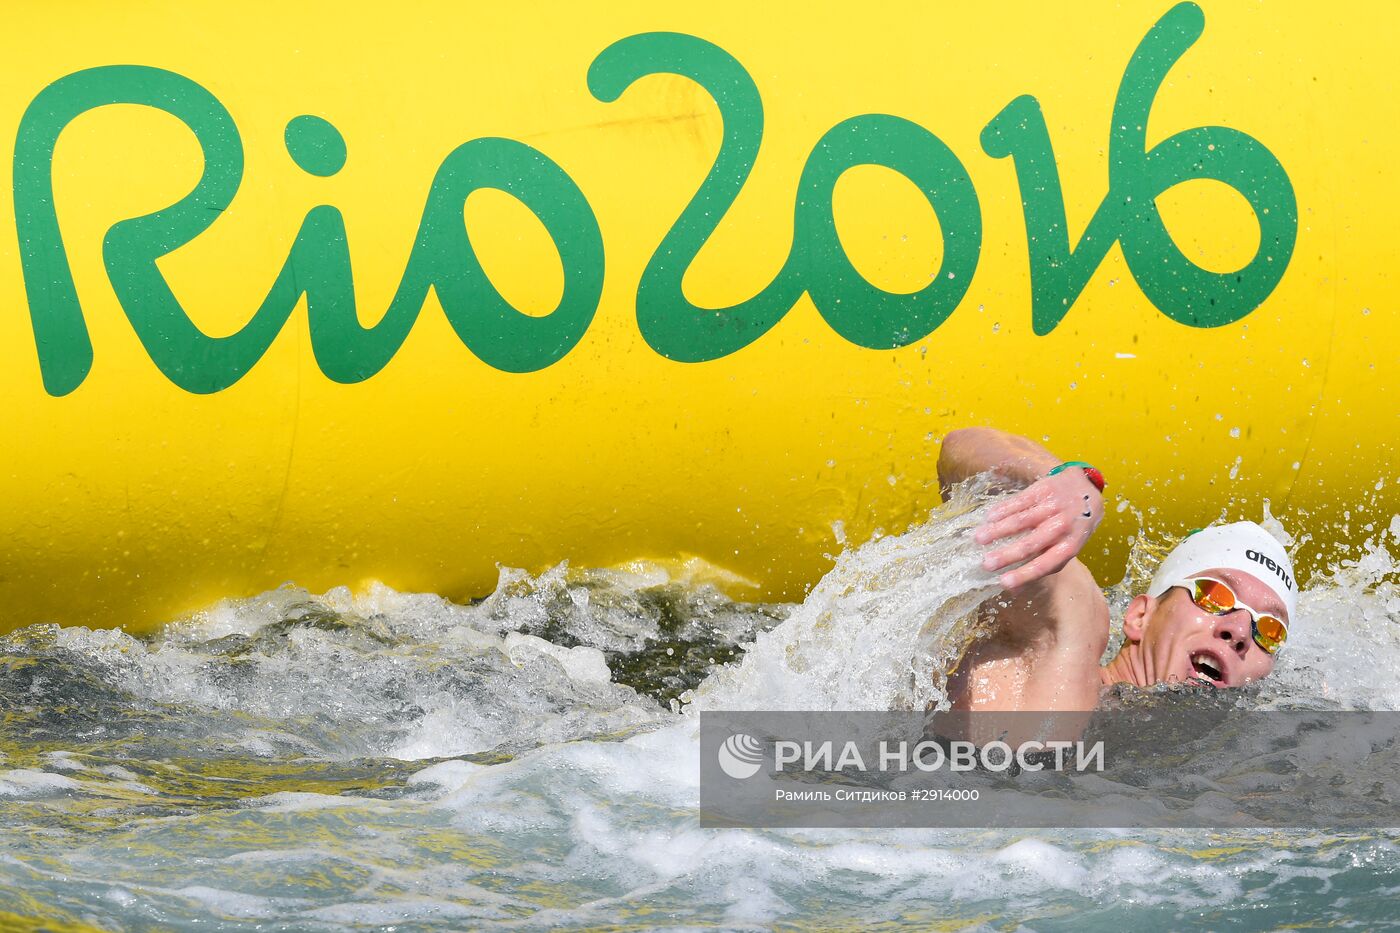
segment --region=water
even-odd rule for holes
[[[800,606],[743,604],[722,596],[706,567],[581,570],[562,566],[536,577],[505,569],[492,596],[469,607],[380,587],[357,596],[340,589],[319,596],[288,588],[215,607],[146,640],[111,631],[30,627],[0,642],[0,928],[104,929],[315,930],[517,928],[746,928],[908,925],[946,929],[1270,929],[1304,921],[1369,930],[1390,924],[1400,893],[1400,848],[1396,833],[1144,831],[703,830],[698,827],[695,708],[916,708],[943,698],[934,667],[955,657],[972,631],[968,610],[994,589],[965,533],[979,521],[983,502],[970,490],[918,527],[847,552]],[[1249,707],[1400,709],[1400,595],[1392,552],[1400,538],[1399,517],[1351,561],[1313,580],[1302,595],[1300,619],[1274,677],[1228,698]],[[1119,611],[1165,545],[1144,539],[1109,603]],[[1118,702],[1170,702],[1173,697],[1120,690]]]

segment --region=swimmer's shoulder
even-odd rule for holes
[[[1077,557],[1056,573],[1032,582],[1014,592],[1001,594],[1001,616],[1023,635],[1060,650],[1092,654],[1095,664],[1107,645],[1110,618],[1107,601],[1089,569]]]
[[[1088,568],[1075,559],[1060,571],[1013,591],[1001,591],[985,602],[980,610],[987,627],[982,638],[971,645],[948,681],[949,697],[953,710],[1091,710],[1097,706],[1101,682],[1098,664],[1108,641],[1109,615],[1107,603]]]

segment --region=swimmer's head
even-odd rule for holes
[[[1116,675],[1142,685],[1192,681],[1233,688],[1261,678],[1272,672],[1277,653],[1271,653],[1280,633],[1274,619],[1286,626],[1293,621],[1297,600],[1297,585],[1289,557],[1278,540],[1252,521],[1206,528],[1188,537],[1163,560],[1146,592],[1132,600],[1124,617],[1125,644],[1112,666]]]

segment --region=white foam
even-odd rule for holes
[[[244,801],[245,806],[271,812],[302,812],[349,807],[364,806],[377,803],[360,797],[329,795],[310,792],[283,791],[255,798],[250,798]]]
[[[500,917],[500,912],[493,910],[467,907],[450,901],[425,898],[398,898],[387,902],[347,902],[306,911],[301,916],[307,919],[339,924],[380,926],[417,921],[458,920]]]
[[[116,778],[123,781],[134,781],[138,780],[138,775],[126,768],[116,765],[99,766],[98,771],[107,776]]]
[[[65,751],[52,751],[43,753],[42,757],[48,766],[63,771],[83,771],[88,770],[88,766],[75,759],[73,753]]]
[[[581,683],[605,684],[611,682],[611,673],[601,650],[588,646],[562,647],[535,636],[511,632],[505,639],[506,653],[514,663],[520,664],[523,657],[529,653],[542,654],[556,660],[570,678]]]
[[[1030,877],[1035,888],[1051,887],[1077,891],[1083,887],[1090,874],[1078,856],[1071,852],[1040,839],[1026,838],[1017,841],[996,852],[992,859],[992,863]]]
[[[174,894],[197,901],[204,907],[218,915],[242,919],[268,919],[285,915],[288,908],[305,906],[311,902],[304,898],[268,897],[253,895],[199,885],[193,885],[173,890]]]
[[[410,776],[406,782],[408,786],[430,785],[449,791],[457,790],[473,777],[485,770],[485,766],[458,760],[452,760],[439,763],[424,769]]]
[[[38,797],[80,790],[84,787],[81,782],[63,775],[27,769],[18,769],[0,773],[0,797],[15,797],[19,798]]]

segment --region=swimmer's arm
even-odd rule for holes
[[[1020,485],[1031,485],[1062,461],[1047,449],[1025,437],[987,427],[969,427],[952,431],[944,438],[937,466],[938,477],[943,497],[947,499],[952,486],[976,474],[992,470],[1015,481]]]
[[[1080,469],[1067,470],[1053,477],[1046,474],[1062,461],[1047,449],[1026,438],[989,428],[975,427],[952,431],[944,440],[938,464],[939,479],[946,499],[948,487],[977,473],[991,470],[1027,485],[1025,489],[993,506],[974,538],[986,546],[1021,534],[1017,541],[996,547],[984,556],[983,569],[1001,573],[999,582],[1007,589],[1015,589],[1060,572],[1075,558],[1103,518],[1103,496]]]

